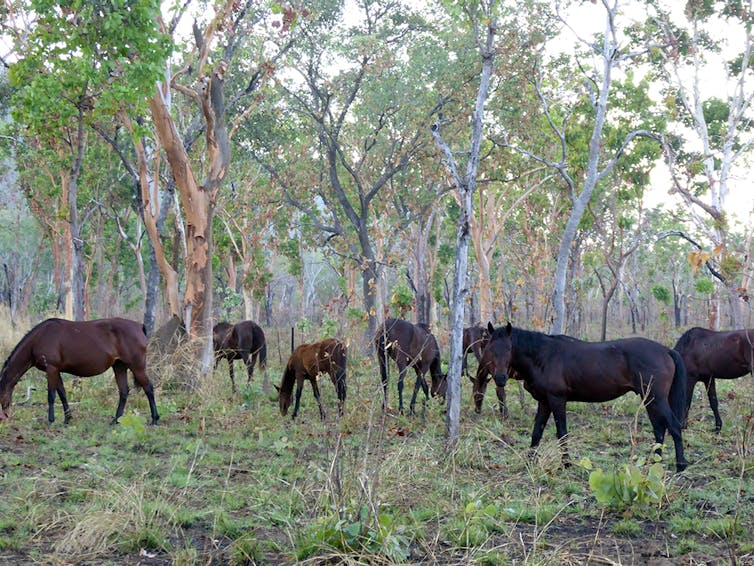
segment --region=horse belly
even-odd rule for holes
[[[611,401],[620,397],[633,390],[632,385],[621,379],[617,379],[607,376],[599,376],[592,379],[577,379],[569,381],[569,389],[568,400],[580,402],[604,402]]]

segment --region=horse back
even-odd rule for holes
[[[108,318],[89,321],[71,321],[60,319],[51,319],[40,325],[39,332],[34,335],[33,354],[37,368],[43,369],[49,365],[61,371],[68,372],[84,377],[101,373],[118,360],[132,368],[143,369],[146,364],[146,355],[147,339],[140,323],[122,318]]]
[[[690,329],[681,336],[674,349],[679,352],[684,362],[688,375],[698,378],[710,378],[731,379],[740,377],[752,371],[752,351],[754,347],[754,330],[749,329],[726,331],[714,331],[696,327]]]

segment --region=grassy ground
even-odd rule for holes
[[[120,426],[108,427],[118,400],[112,374],[67,383],[74,419],[67,427],[62,424],[62,410],[56,406],[57,422],[47,425],[45,379],[32,370],[15,391],[14,400],[21,400],[28,384],[38,387],[28,403],[14,408],[12,421],[0,424],[0,563],[89,564],[253,564],[306,563],[581,564],[754,563],[754,467],[752,429],[754,402],[750,376],[718,385],[725,424],[721,435],[712,434],[711,414],[698,389],[685,442],[691,466],[682,474],[675,474],[671,441],[659,480],[646,475],[652,447],[651,427],[636,395],[605,405],[569,404],[569,446],[574,466],[562,469],[551,421],[538,454],[530,458],[528,448],[535,403],[527,396],[521,405],[516,384],[508,384],[510,417],[502,422],[489,391],[482,416],[473,416],[468,381],[464,381],[461,444],[451,458],[443,450],[444,418],[438,401],[430,401],[424,418],[381,413],[376,363],[351,354],[346,415],[337,421],[334,388],[327,382],[321,387],[329,418],[322,424],[308,385],[297,422],[281,417],[270,393],[262,392],[261,378],[232,396],[224,363],[197,394],[178,386],[177,367],[155,369],[160,425],[147,427],[148,407],[142,391],[133,390]],[[628,465],[641,476],[630,484],[638,493],[658,492],[658,501],[603,504],[596,500],[583,459],[609,473]],[[275,359],[268,371],[273,382],[278,382],[282,367]],[[395,383],[391,380],[390,399],[395,400]]]

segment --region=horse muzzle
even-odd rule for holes
[[[508,375],[505,373],[496,373],[492,375],[496,385],[496,386],[500,387],[504,387],[508,379]]]

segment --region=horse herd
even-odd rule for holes
[[[633,391],[642,397],[658,447],[662,445],[666,431],[673,437],[677,471],[687,467],[682,440],[694,387],[699,382],[704,382],[718,433],[722,426],[714,380],[731,379],[753,372],[754,330],[713,331],[696,327],[685,332],[672,349],[641,336],[605,342],[588,342],[564,335],[551,335],[512,327],[511,323],[495,328],[490,322],[486,328],[475,326],[464,329],[462,372],[468,376],[467,355],[473,353],[479,364],[472,381],[475,412],[480,413],[488,382],[494,381],[501,414],[506,415],[504,386],[509,378],[518,379],[538,403],[531,440],[532,449],[538,445],[549,417],[553,415],[564,462],[568,466],[566,410],[567,401],[605,402]],[[152,425],[159,421],[152,385],[146,373],[147,340],[144,325],[121,318],[76,322],[53,318],[39,323],[19,341],[0,370],[0,420],[7,419],[13,388],[32,366],[46,373],[48,385],[48,422],[54,422],[54,400],[58,395],[68,424],[71,416],[61,372],[84,377],[100,374],[112,366],[120,397],[112,424],[122,416],[129,390],[126,372],[129,368],[148,399]],[[403,412],[403,385],[407,369],[414,368],[416,380],[408,411],[413,414],[420,387],[425,397],[446,395],[447,377],[442,373],[439,346],[428,326],[390,317],[379,328],[373,340],[379,364],[383,395],[383,411],[387,408],[389,358],[398,366],[398,411]],[[322,419],[326,418],[317,382],[319,374],[328,372],[337,392],[339,416],[343,414],[346,392],[347,347],[342,341],[333,338],[298,346],[290,355],[277,390],[280,413],[286,415],[293,401],[293,385],[297,385],[292,419],[298,415],[304,380],[310,382]],[[216,366],[222,358],[228,361],[232,390],[236,391],[233,361],[240,359],[246,364],[249,382],[258,361],[260,369],[266,368],[266,340],[263,330],[251,320],[233,324],[221,322],[212,329]],[[424,378],[429,371],[431,386]]]

